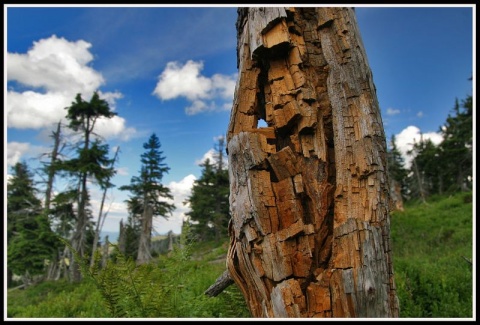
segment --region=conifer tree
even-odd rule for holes
[[[89,194],[87,186],[87,179],[93,179],[102,189],[109,185],[108,181],[115,172],[113,168],[105,167],[111,165],[111,159],[108,158],[108,145],[102,143],[98,137],[95,137],[94,129],[97,121],[101,118],[111,118],[117,114],[112,112],[106,100],[100,98],[98,92],[94,92],[89,102],[82,99],[81,94],[77,94],[75,100],[70,107],[66,107],[67,113],[66,117],[69,121],[69,128],[76,132],[79,132],[81,142],[77,148],[77,156],[69,160],[66,160],[59,164],[59,168],[68,172],[78,180],[78,194],[77,203],[78,209],[75,229],[72,240],[72,248],[78,252],[79,256],[84,256],[87,250],[88,236],[87,231],[92,231],[91,226],[91,213],[88,209],[89,201]],[[73,281],[77,281],[81,280],[81,274],[76,262],[72,260]]]
[[[161,144],[155,133],[150,136],[147,142],[143,144],[145,151],[141,156],[141,164],[140,175],[132,177],[130,185],[121,186],[119,190],[129,190],[132,194],[128,202],[130,211],[141,211],[141,222],[142,228],[140,236],[137,260],[137,264],[142,264],[147,262],[151,259],[150,246],[153,227],[153,217],[158,216],[166,218],[176,207],[167,201],[173,199],[169,188],[162,184],[163,175],[171,169],[163,162],[166,158],[160,150]]]
[[[403,201],[407,199],[408,191],[408,187],[407,182],[408,172],[404,165],[404,160],[396,144],[396,140],[395,135],[392,135],[390,143],[390,147],[387,153],[387,163],[389,176],[390,186],[390,193],[395,205],[395,208],[399,210],[403,210]]]
[[[230,218],[229,209],[229,186],[228,171],[224,157],[224,138],[220,137],[215,147],[214,160],[212,163],[208,158],[200,165],[202,168],[202,174],[200,178],[194,182],[191,194],[187,200],[190,205],[190,211],[186,213],[192,223],[192,231],[200,240],[207,240],[212,239],[219,240],[227,235],[228,222]]]
[[[439,147],[434,144],[430,139],[424,139],[422,134],[420,141],[414,141],[412,149],[407,153],[413,157],[410,169],[409,186],[411,197],[420,197],[423,203],[426,203],[426,198],[433,194],[442,193],[443,183],[443,168],[439,161]]]
[[[473,145],[472,141],[473,137],[473,121],[472,117],[473,113],[472,100],[472,96],[468,95],[460,104],[457,98],[453,110],[453,115],[449,114],[445,123],[440,129],[443,136],[443,140],[440,147],[439,159],[442,163],[443,179],[445,183],[444,186],[447,191],[470,190],[472,187]]]
[[[33,276],[45,274],[45,266],[55,255],[56,250],[60,243],[58,239],[51,229],[47,215],[43,213],[41,201],[36,197],[37,191],[34,185],[32,174],[25,162],[19,162],[13,166],[12,171],[13,176],[7,183],[7,256],[8,282],[11,283],[11,276],[15,274],[23,276],[25,284],[29,284]]]

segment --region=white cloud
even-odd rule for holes
[[[200,165],[202,164],[208,159],[209,159],[211,164],[215,162],[217,158],[215,157],[218,149],[212,148],[206,152],[200,159],[196,159],[195,162],[196,165]],[[220,135],[213,137],[213,139],[216,147],[219,143],[219,140],[223,138],[224,140],[226,136]],[[223,162],[224,166],[227,166],[228,162],[228,157],[224,150]],[[225,142],[223,146],[226,146]]]
[[[415,142],[419,143],[422,137],[425,140],[429,139],[436,145],[440,144],[444,140],[440,133],[432,132],[425,133],[421,133],[420,129],[415,126],[409,126],[402,130],[399,134],[395,135],[395,142],[398,149],[402,155],[404,159],[405,164],[405,168],[410,168],[412,159],[413,157],[407,154],[408,151],[412,149]]]
[[[102,92],[97,89],[105,83],[103,75],[89,66],[94,57],[90,52],[91,44],[82,40],[74,42],[53,35],[50,37],[34,42],[32,47],[26,54],[12,53],[7,53],[7,80],[11,82],[17,82],[28,89],[22,92],[16,91],[15,84],[11,84],[7,93],[6,107],[7,113],[7,127],[23,129],[36,129],[49,128],[61,120],[65,121],[66,111],[65,107],[70,106],[78,93],[82,94],[82,99],[89,101],[94,91],[98,91],[101,98],[106,100],[113,111],[117,100],[123,97],[120,92]],[[107,129],[104,122],[99,122],[99,127],[96,131],[104,136],[109,137],[119,136],[123,139],[128,139],[136,131],[131,128],[126,128],[124,119],[117,116],[110,120]]]
[[[106,118],[99,118],[96,123],[95,127],[96,133],[106,139],[113,138],[118,138],[125,141],[129,139],[136,134],[136,130],[133,128],[129,128],[125,126],[126,122],[124,118],[118,116],[114,116],[108,119]]]
[[[159,77],[159,81],[156,86],[154,93],[160,98],[166,100],[173,99],[177,97],[183,96],[192,101],[198,98],[207,98],[212,89],[212,80],[200,75],[200,72],[203,68],[203,63],[190,60],[182,66],[177,62],[169,62],[165,69]]]
[[[203,68],[203,62],[197,62],[190,60],[183,65],[177,62],[168,62],[165,69],[158,77],[159,80],[152,94],[157,96],[160,100],[171,100],[181,97],[185,97],[192,104],[184,109],[187,115],[192,115],[208,111],[213,111],[230,109],[235,89],[236,81],[236,75],[230,76],[216,74],[209,78],[204,76],[200,73]],[[216,100],[223,101],[221,105],[216,104]]]
[[[21,156],[30,149],[30,143],[10,142],[7,145],[7,165],[12,166],[13,166],[18,162],[19,162]]]
[[[116,107],[116,101],[119,99],[123,98],[123,94],[117,91],[113,92],[107,92],[105,93],[99,90],[98,91],[99,97],[103,99],[107,102],[109,106],[112,111],[115,111]]]
[[[188,204],[184,204],[185,200],[190,196],[193,185],[196,178],[193,174],[190,174],[178,182],[173,181],[168,184],[171,193],[174,199],[172,200],[166,200],[170,203],[173,203],[176,208],[172,213],[172,215],[166,220],[160,217],[154,218],[154,227],[157,232],[161,234],[168,232],[169,231],[165,229],[171,229],[174,233],[179,234],[181,233],[181,227],[183,222],[186,218],[186,214],[190,209]]]
[[[8,91],[7,96],[7,126],[22,129],[29,129],[27,128],[38,129],[48,127],[57,122],[64,119],[67,112],[64,108],[70,105],[74,97],[68,98],[65,94],[52,92],[44,94],[31,91],[27,91],[20,93],[12,91]]]
[[[7,76],[8,80],[15,80],[27,86],[38,88],[42,87],[50,91],[59,92],[71,91],[73,89],[78,92],[91,91],[97,89],[100,85],[104,83],[103,76],[87,65],[93,60],[93,56],[89,51],[91,44],[82,40],[75,42],[70,42],[63,38],[57,38],[54,34],[49,38],[40,40],[34,43],[32,48],[25,54],[11,53],[7,53]]]
[[[191,105],[185,108],[185,111],[187,115],[193,115],[204,112],[209,111],[213,111],[215,108],[214,103],[210,103],[210,105],[207,105],[204,101],[198,100],[194,100]]]
[[[214,159],[215,151],[213,148],[211,149],[205,153],[201,159],[197,159],[195,162],[196,166],[197,165],[203,164],[208,158],[212,164],[215,160]]]
[[[416,115],[418,115],[416,116],[420,118],[423,117],[424,114],[423,111],[419,111]]]
[[[400,113],[400,110],[398,109],[391,108],[387,108],[387,115],[395,115]]]
[[[32,145],[32,144],[24,142],[17,142],[13,141],[7,143],[7,150],[6,148],[7,156],[7,166],[13,166],[22,159],[29,160],[27,159],[32,158],[36,161],[42,156],[51,152],[52,148],[41,146]]]
[[[216,74],[212,76],[212,80],[213,88],[221,97],[228,100],[232,100],[235,91],[236,81],[236,76],[227,76],[219,74]]]

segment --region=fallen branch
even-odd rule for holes
[[[22,289],[26,287],[26,286],[27,285],[23,284],[16,287],[12,288],[10,288],[8,290],[9,292],[12,291],[19,289]]]
[[[464,256],[461,257],[463,258],[471,265],[472,265],[472,261],[467,258]]]
[[[233,284],[234,282],[230,275],[229,271],[225,270],[222,275],[218,278],[217,279],[214,284],[213,284],[203,293],[206,295],[213,297],[217,296],[219,294],[229,286]]]

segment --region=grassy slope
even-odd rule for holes
[[[473,239],[472,226],[473,220],[472,193],[459,193],[450,197],[434,197],[429,199],[427,204],[415,203],[408,204],[404,212],[392,212],[391,227],[395,276],[398,296],[400,300],[400,317],[432,317],[448,318],[457,317],[468,318],[472,317],[472,294],[473,274],[472,265],[464,259],[472,260],[473,250]]]
[[[126,312],[122,318],[130,317],[139,318],[240,318],[249,317],[249,312],[238,288],[234,284],[216,297],[206,297],[203,292],[225,271],[225,260],[228,238],[222,244],[202,243],[197,247],[191,246],[191,252],[186,250],[174,252],[171,257],[161,256],[152,266],[148,272],[142,272],[144,279],[138,282],[150,284],[145,290],[141,297],[143,305],[148,311],[141,310],[137,301],[132,298],[131,286],[119,288],[122,298],[117,305]],[[7,318],[113,318],[99,290],[92,281],[85,280],[79,285],[72,284],[64,281],[54,282],[46,282],[31,287],[26,290],[16,290],[8,292],[7,305]],[[124,277],[114,271],[116,282],[120,283]],[[187,254],[191,254],[191,258],[185,258]],[[137,282],[137,290],[142,289]],[[133,274],[133,279],[138,275]]]
[[[471,318],[473,305],[472,294],[472,266],[464,258],[472,260],[473,253],[472,232],[472,212],[471,193],[460,193],[452,197],[445,198],[430,198],[428,205],[412,202],[406,205],[405,211],[392,213],[391,230],[397,291],[400,302],[400,317],[408,317],[449,318],[454,317]],[[227,249],[227,240],[221,244],[203,243],[196,247],[192,247],[192,259],[184,264],[172,264],[175,269],[168,274],[170,280],[175,281],[179,288],[189,288],[189,290],[178,289],[169,301],[164,302],[169,305],[169,317],[248,317],[248,312],[237,287],[231,286],[217,298],[206,298],[202,293],[226,269],[223,260]],[[56,283],[44,283],[26,290],[17,290],[8,293],[8,317],[53,317],[58,318],[81,317],[109,317],[99,292],[91,282],[76,286],[69,283],[60,282]]]

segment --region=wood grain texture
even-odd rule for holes
[[[396,295],[391,254],[389,212],[389,188],[386,170],[386,143],[375,88],[353,9],[345,7],[331,8],[326,7],[278,8],[240,8],[237,24],[238,40],[237,50],[239,73],[227,136],[229,162],[231,221],[229,231],[231,239],[226,265],[231,277],[240,288],[254,317],[398,317],[398,300]],[[258,127],[260,120],[264,120],[268,127]]]

